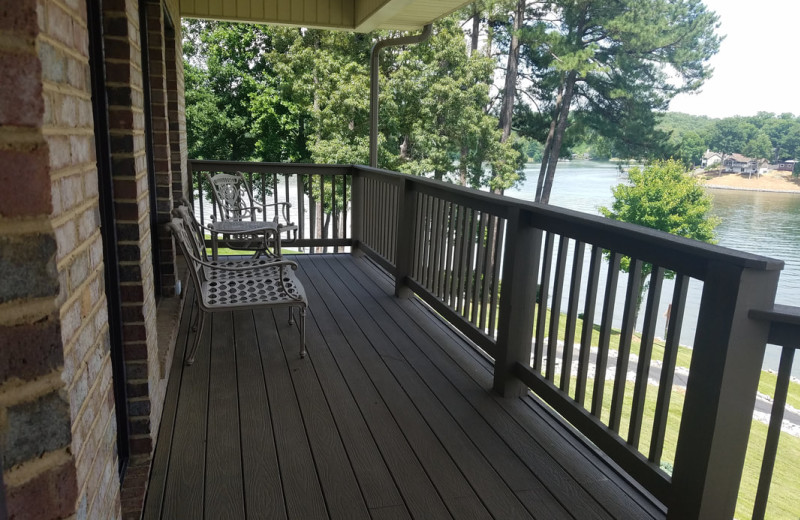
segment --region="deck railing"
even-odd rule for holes
[[[240,171],[248,173],[270,196],[293,195],[302,229],[298,243],[312,253],[330,247],[367,254],[394,275],[397,294],[413,292],[495,361],[495,391],[511,397],[532,390],[666,506],[669,518],[733,517],[767,339],[794,351],[798,310],[762,311],[772,309],[782,262],[564,209],[517,200],[421,178],[362,166],[332,166],[192,161],[194,172]],[[680,351],[692,357],[685,385],[675,391]],[[681,328],[689,320],[696,325],[693,350],[680,349]],[[696,316],[685,316],[690,284],[700,299]],[[337,226],[324,226],[324,213],[338,207]],[[669,314],[663,339],[655,337]],[[643,316],[637,333],[636,315]],[[761,479],[770,482],[769,468]],[[788,368],[778,379],[788,380]]]

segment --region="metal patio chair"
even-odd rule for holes
[[[275,307],[289,307],[289,324],[294,325],[294,309],[299,308],[300,350],[300,357],[306,357],[305,338],[305,320],[307,301],[304,288],[293,272],[298,267],[295,262],[287,260],[247,260],[243,261],[231,260],[220,262],[204,260],[202,255],[197,254],[196,230],[190,229],[182,218],[174,218],[168,225],[186,260],[195,290],[198,309],[198,321],[195,340],[185,359],[186,365],[191,365],[194,361],[208,313],[213,312]]]
[[[267,202],[256,199],[252,187],[241,173],[219,173],[213,176],[205,173],[211,187],[217,214],[211,218],[215,222],[208,227],[212,232],[212,255],[216,260],[218,245],[218,235],[222,236],[224,245],[232,249],[255,250],[255,257],[262,255],[277,257],[281,257],[281,243],[296,239],[298,227],[290,218],[291,203],[287,201],[279,202]],[[267,218],[270,212],[272,218]]]

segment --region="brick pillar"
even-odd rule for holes
[[[160,407],[152,407],[151,390],[160,384],[157,350],[156,315],[151,248],[144,112],[144,98],[138,10],[138,3],[134,0],[125,0],[118,2],[104,2],[104,42],[106,50],[106,76],[112,156],[112,163],[121,286],[124,355],[126,368],[131,440],[131,464],[148,461],[154,445],[154,437],[160,417]]]
[[[97,176],[95,162],[85,2],[62,3],[49,0],[18,0],[13,7],[0,9],[0,151],[0,271],[0,431],[8,511],[11,518],[118,517],[120,510],[113,395],[111,376],[107,311],[103,283],[102,243],[99,230]]]
[[[147,5],[147,15],[149,70],[153,148],[153,160],[156,180],[157,230],[160,264],[161,286],[161,295],[167,297],[174,296],[177,277],[175,266],[175,243],[166,225],[170,222],[173,205],[172,188],[173,181],[168,111],[166,53],[164,9],[160,0],[148,0]]]
[[[182,54],[182,43],[174,28],[165,28],[165,61],[167,77],[167,90],[170,154],[171,159],[173,204],[182,198],[191,199],[191,181],[188,177],[188,147],[186,133],[185,112],[184,81]]]

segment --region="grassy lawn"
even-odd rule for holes
[[[766,518],[800,518],[800,481],[797,477],[796,461],[800,460],[800,438],[783,433],[780,442],[772,483]],[[753,420],[735,517],[742,519],[751,517],[757,488],[767,431],[767,425]],[[662,461],[672,464],[675,456],[675,451],[684,399],[683,390],[674,386],[671,397],[665,442],[663,450]],[[656,404],[656,386],[648,385],[639,449],[646,456],[649,450]],[[625,404],[623,408],[620,435],[625,439],[627,437],[633,393],[633,382],[626,383]],[[610,412],[613,381],[606,381],[605,385],[603,410],[601,415],[603,422],[607,423]],[[590,379],[587,390],[587,404],[591,402],[594,381]],[[576,380],[573,377],[571,388]]]
[[[772,482],[766,518],[800,518],[800,480],[797,476],[796,461],[800,461],[800,438],[784,433],[781,437]],[[756,493],[768,428],[766,424],[753,420],[735,518],[750,518]],[[666,436],[661,460],[673,464],[684,398],[684,388],[674,387],[671,396]],[[648,384],[639,449],[646,456],[649,451],[657,393],[657,387]],[[633,394],[633,383],[627,381],[620,431],[622,437],[627,438]],[[777,378],[777,374],[762,371],[758,392],[773,397]],[[601,418],[607,425],[609,418],[614,381],[606,381]],[[787,403],[793,407],[800,410],[800,384],[791,381]],[[676,363],[678,367],[689,368],[693,349],[680,346]],[[652,360],[662,360],[665,349],[664,341],[654,340]],[[610,349],[619,350],[620,330],[612,330],[610,338]],[[633,334],[631,352],[638,355],[641,342],[641,335]],[[590,409],[593,389],[593,379],[587,380],[586,405]],[[566,316],[562,313],[559,323],[559,339],[564,339]],[[592,345],[596,346],[599,342],[600,325],[593,325]],[[578,320],[574,343],[579,345],[583,322]],[[570,393],[574,398],[575,377],[570,386]],[[547,328],[549,332],[550,314],[548,309]]]

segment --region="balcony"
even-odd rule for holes
[[[781,262],[552,207],[547,207],[366,167],[192,162],[194,172],[240,171],[248,173],[260,194],[294,203],[300,229],[298,264],[309,298],[308,359],[297,357],[297,332],[280,312],[242,312],[213,316],[194,366],[173,362],[144,518],[453,517],[701,518],[734,516],[766,342],[784,346],[775,400],[781,411],[800,329],[799,309],[773,306]],[[782,415],[773,413],[765,453],[754,517],[764,516]],[[686,386],[675,385],[681,328],[690,321],[696,329]],[[653,269],[641,310],[641,328],[634,323],[639,268],[646,263]],[[192,293],[187,293],[176,358],[193,336],[189,326]],[[696,316],[687,316],[687,292],[700,294]],[[659,318],[672,305],[663,340],[655,336]],[[208,216],[201,184],[196,212]],[[630,275],[617,269],[623,261],[631,266]]]

